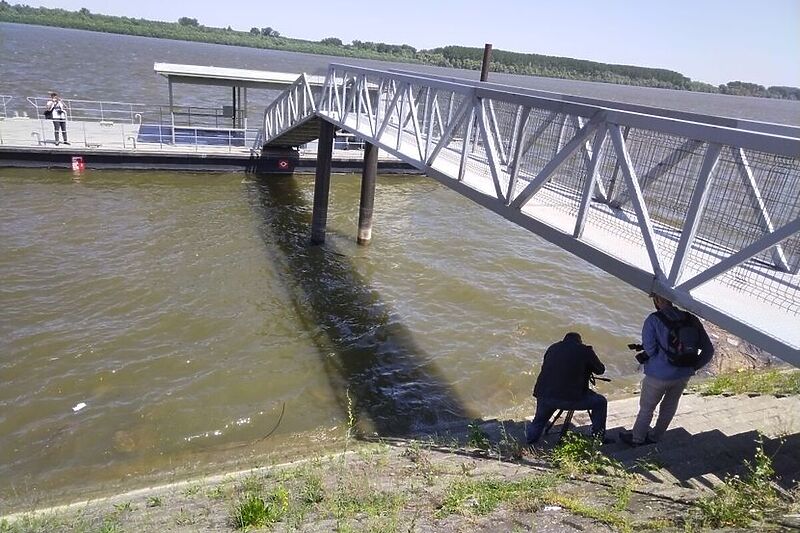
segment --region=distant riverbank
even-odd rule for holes
[[[61,9],[35,8],[25,5],[11,5],[4,0],[0,4],[0,22],[8,22],[78,29],[101,32],[266,49],[308,53],[321,55],[413,63],[450,68],[481,70],[483,49],[453,45],[427,50],[419,50],[406,44],[399,45],[355,40],[348,45],[335,37],[327,37],[314,41],[286,37],[272,27],[258,28],[254,27],[246,31],[200,25],[195,18],[182,17],[175,23],[96,14],[85,8],[75,12]],[[778,86],[766,87],[753,83],[733,81],[717,86],[691,79],[678,72],[666,69],[610,64],[571,58],[494,50],[491,71],[502,73],[691,91],[794,100],[800,100],[800,88]]]

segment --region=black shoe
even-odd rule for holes
[[[71,145],[71,143],[66,141],[64,141],[63,144],[67,145]]]
[[[620,441],[632,447],[636,447],[640,446],[645,445],[645,442],[636,442],[633,440],[633,436],[632,432],[625,432],[621,431],[619,434]]]
[[[59,141],[55,141],[55,145],[57,146],[61,143]]]

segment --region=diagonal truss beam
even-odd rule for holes
[[[766,233],[770,233],[774,232],[774,227],[770,216],[760,190],[755,180],[753,173],[743,149],[731,147],[730,149],[736,162],[741,177],[745,184],[752,207],[761,224],[763,229]],[[780,245],[776,245],[772,250],[772,254],[773,260],[777,268],[785,272],[789,272],[789,268],[787,259],[783,249]]]
[[[657,279],[665,277],[661,260],[655,245],[653,226],[642,195],[631,159],[626,147],[619,125],[615,124],[609,124],[609,131],[617,158],[620,162],[622,172],[637,216],[638,222],[653,271]]]
[[[719,276],[732,269],[767,249],[774,246],[794,234],[800,232],[800,216],[789,223],[733,254],[727,258],[701,273],[677,286],[676,289],[688,292],[697,287]]]

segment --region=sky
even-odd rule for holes
[[[738,80],[762,84],[800,87],[800,0],[567,0],[481,0],[375,0],[359,2],[306,0],[299,2],[260,0],[197,0],[190,2],[155,0],[113,1],[89,0],[64,0],[37,2],[12,0],[8,2],[76,10],[84,7],[96,13],[175,22],[180,17],[196,18],[202,25],[247,30],[253,27],[271,27],[285,36],[313,40],[336,36],[346,43],[356,40],[410,45],[420,50],[449,45],[481,47],[487,42],[497,49],[675,70],[695,80],[715,84]]]

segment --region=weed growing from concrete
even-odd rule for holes
[[[525,499],[528,508],[539,508],[547,491],[555,485],[558,476],[552,475],[543,475],[516,481],[508,481],[496,479],[468,480],[460,480],[453,483],[447,488],[443,502],[436,514],[440,518],[451,514],[474,515],[485,515],[495,510],[503,502],[518,502]]]
[[[621,474],[624,470],[621,464],[605,455],[599,450],[601,443],[596,439],[572,432],[567,432],[561,441],[550,453],[550,460],[563,472],[570,475],[583,474]]]
[[[613,509],[619,512],[624,511],[628,508],[633,490],[631,483],[626,483],[621,485],[617,485],[610,488],[609,492],[614,496],[615,500],[613,505]]]
[[[199,484],[193,484],[186,487],[183,491],[183,495],[187,497],[187,498],[191,498],[199,494],[201,488]]]
[[[767,517],[775,515],[777,510],[782,504],[771,482],[774,472],[771,459],[763,450],[763,437],[759,435],[754,461],[746,463],[748,472],[742,479],[738,475],[726,478],[722,484],[716,488],[713,496],[701,499],[696,504],[699,511],[691,518],[690,523],[706,527],[747,527],[753,522],[763,521]]]
[[[498,458],[507,457],[518,459],[522,457],[524,446],[515,438],[508,433],[504,423],[500,422],[500,441],[497,446],[498,452]]]
[[[251,527],[263,527],[280,521],[288,511],[289,503],[289,495],[285,488],[279,486],[270,496],[264,497],[257,493],[246,493],[244,497],[235,507],[232,513],[231,519],[235,527],[239,529],[245,529]]]
[[[616,509],[606,509],[589,505],[577,499],[560,494],[551,493],[547,495],[547,503],[560,506],[577,515],[586,517],[611,526],[620,531],[624,532],[628,532],[632,531],[632,527],[628,519],[620,514]]]
[[[117,513],[131,512],[135,509],[130,501],[125,502],[119,503],[114,505],[114,508]]]
[[[156,496],[152,496],[147,498],[146,505],[149,508],[160,507],[164,504],[161,498]]]
[[[305,478],[301,490],[301,501],[305,504],[311,505],[319,503],[323,501],[325,497],[324,490],[321,477],[316,474],[308,474]]]
[[[109,520],[104,522],[99,529],[99,533],[122,533],[122,529],[120,525],[115,521],[111,521]]]
[[[469,446],[480,449],[485,451],[489,449],[491,445],[488,434],[481,427],[479,419],[467,425],[468,431],[468,438],[467,442]]]

